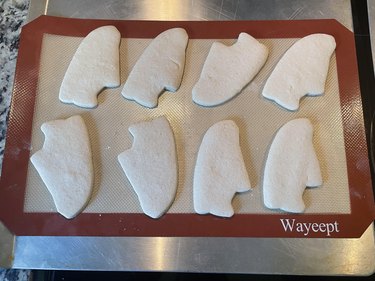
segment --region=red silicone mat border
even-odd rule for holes
[[[206,22],[182,21],[131,21],[71,19],[46,16],[42,16],[23,27],[21,36],[5,150],[2,175],[0,182],[0,219],[15,235],[64,236],[155,236],[248,237],[360,237],[375,217],[375,212],[370,171],[363,118],[362,104],[359,85],[354,37],[353,33],[334,20],[253,21],[210,21]],[[111,213],[107,214],[82,213],[72,220],[67,220],[57,213],[24,213],[23,211],[28,162],[30,154],[31,128],[34,110],[35,97],[38,81],[39,63],[42,39],[44,33],[85,37],[91,30],[104,25],[115,25],[123,37],[136,38],[152,38],[167,29],[175,27],[184,27],[192,39],[209,39],[236,38],[240,32],[246,32],[257,38],[298,38],[314,33],[326,33],[334,36],[337,44],[336,53],[339,86],[350,192],[351,214],[289,214],[285,213],[265,214],[237,214],[228,219],[215,217],[210,215],[184,214],[167,214],[156,221],[142,214]],[[316,223],[316,227],[337,223],[339,231],[330,234],[311,231],[308,236],[301,232],[284,232],[280,219],[295,220],[295,223]]]

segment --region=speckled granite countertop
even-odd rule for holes
[[[18,48],[19,37],[22,25],[25,23],[29,4],[29,0],[2,0],[0,3],[0,80],[0,170],[2,166],[8,115],[13,85],[13,81],[16,63]],[[0,269],[0,280],[7,281],[23,281],[30,280],[31,272],[28,270],[6,270]]]
[[[18,49],[19,37],[22,25],[25,23],[29,4],[29,0],[2,0],[0,3],[0,11],[1,15],[0,20],[0,63],[1,67],[0,84],[0,170],[2,162],[4,150],[7,119],[11,98],[16,61]]]

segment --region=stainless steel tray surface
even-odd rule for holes
[[[374,229],[372,224],[360,239],[277,239],[255,238],[194,238],[152,237],[146,238],[124,237],[16,237],[14,251],[13,268],[61,269],[106,270],[155,271],[238,273],[256,273],[320,275],[369,275],[375,271]],[[211,0],[207,1],[199,0],[164,1],[130,0],[125,1],[107,0],[102,1],[70,0],[61,1],[55,0],[31,0],[29,21],[43,14],[58,16],[84,18],[177,20],[226,20],[311,19],[332,18],[336,19],[350,30],[353,30],[350,4],[350,0],[338,1],[296,1],[287,0],[281,1]]]

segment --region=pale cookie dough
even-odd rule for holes
[[[225,120],[217,123],[209,128],[203,138],[198,154],[195,168],[193,185],[194,193],[194,209],[199,214],[205,214],[209,213],[223,217],[229,217],[233,216],[234,212],[231,202],[236,192],[244,192],[250,190],[251,186],[244,162],[239,142],[239,130],[236,124],[230,120]]]
[[[316,96],[324,94],[326,80],[331,56],[336,48],[336,43],[333,36],[325,34],[312,34],[301,39],[294,44],[282,57],[266,82],[263,90],[262,95],[267,98],[274,101],[286,109],[294,111],[299,109],[299,102],[302,97],[306,95],[311,96]]]
[[[193,88],[192,93],[193,101],[198,104],[204,106],[216,106],[226,102],[242,91],[243,88],[253,79],[263,66],[267,59],[268,55],[268,48],[246,33],[240,33],[237,42],[231,46],[227,46],[219,42],[214,42],[205,61],[200,78]]]
[[[58,212],[65,217],[69,219],[74,217],[84,209],[88,202],[92,192],[94,175],[91,150],[88,132],[84,122],[81,116],[76,115],[64,120],[56,120],[45,123],[40,127],[45,136],[45,141],[41,150],[32,155],[30,159],[52,196]]]
[[[183,76],[185,61],[185,54],[188,41],[188,36],[185,30],[181,28],[174,28],[163,32],[156,37],[145,50],[134,66],[122,90],[122,94],[126,99],[133,100],[143,106],[150,108],[156,107],[158,103],[158,98],[164,90],[173,92],[177,91],[180,86]]]
[[[72,59],[63,79],[59,95],[60,102],[71,103],[84,108],[93,108],[97,106],[97,95],[101,92],[104,87],[116,87],[120,86],[120,72],[119,49],[120,41],[121,37],[119,31],[113,26],[103,26],[92,31],[82,41]]]
[[[169,208],[174,200],[177,188],[177,182],[178,174],[176,150],[173,132],[167,119],[163,116],[150,121],[136,124],[129,127],[130,132],[134,138],[133,146],[127,150],[118,155],[118,160],[121,166],[137,195],[140,202],[141,207],[145,214],[153,218],[158,218],[164,214]]]
[[[291,120],[280,128],[275,137],[271,145],[265,167],[263,183],[263,188],[264,202],[265,206],[271,209],[281,209],[288,212],[299,213],[305,211],[305,205],[302,198],[303,193],[306,187],[314,187],[322,185],[322,178],[318,161],[312,142],[313,134],[313,129],[309,120],[305,118]]]

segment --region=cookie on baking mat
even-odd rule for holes
[[[204,106],[216,106],[222,104],[231,99],[236,95],[241,92],[244,87],[254,78],[263,66],[267,59],[268,55],[268,48],[246,33],[240,33],[237,42],[231,46],[227,46],[219,42],[214,42],[212,45],[203,67],[200,78],[193,88],[192,93],[193,101],[198,104]]]
[[[72,59],[63,79],[59,94],[60,101],[67,103],[71,103],[84,108],[93,108],[98,105],[97,96],[105,87],[116,87],[120,86],[120,63],[119,58],[120,32],[113,26],[103,26],[92,31],[82,41]]]
[[[56,120],[47,122],[42,125],[41,129],[45,136],[45,140],[42,149],[33,154],[30,159],[52,196],[58,212],[65,217],[69,219],[74,217],[84,209],[88,202],[92,192],[94,175],[91,150],[89,136],[86,126],[81,116],[76,115],[64,120]]]
[[[322,178],[318,160],[313,145],[313,128],[311,122],[305,118],[301,118],[290,121],[281,127],[277,133],[270,147],[265,166],[263,182],[263,191],[264,203],[267,208],[274,209],[281,209],[288,212],[299,213],[305,211],[305,206],[302,196],[306,187],[316,187],[322,185]]]
[[[236,192],[244,192],[251,189],[251,184],[246,169],[241,150],[239,140],[239,129],[233,120],[225,120],[217,123],[210,127],[204,136],[200,146],[195,167],[193,187],[194,193],[194,209],[199,214],[205,214],[209,213],[223,217],[229,217],[233,216],[234,212],[231,202]]]
[[[132,147],[118,155],[118,160],[121,166],[137,195],[141,206],[145,214],[153,218],[158,218],[164,214],[169,208],[174,200],[177,188],[178,174],[176,147],[172,129],[167,119],[163,116],[150,121],[136,124],[129,127],[129,131],[134,136],[134,141]]]
[[[331,56],[336,48],[336,43],[333,36],[325,34],[312,34],[297,41],[283,56],[277,64],[267,81],[263,89],[262,95],[267,98],[274,101],[284,108],[293,111],[298,110],[300,99],[304,96],[318,96],[324,94],[326,80]]]
[[[186,32],[183,28],[173,28],[163,32],[156,37],[145,50],[132,69],[122,90],[122,94],[126,99],[133,100],[144,107],[153,108],[158,105],[158,98],[164,90],[173,92],[177,91],[181,83],[183,75],[185,63],[185,54],[188,42],[188,36]]]

